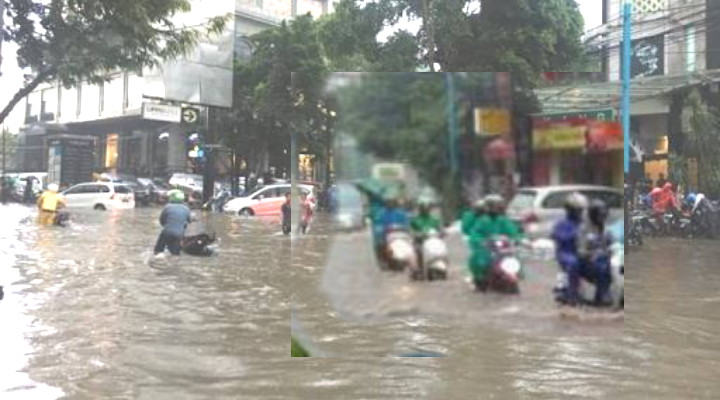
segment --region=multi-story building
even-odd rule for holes
[[[203,119],[205,106],[230,107],[232,103],[233,60],[251,57],[251,48],[246,38],[267,28],[279,25],[282,20],[308,13],[318,17],[333,10],[334,0],[216,0],[210,3],[195,3],[192,12],[178,17],[179,22],[192,26],[209,17],[230,14],[235,18],[218,37],[199,43],[195,51],[184,59],[166,63],[158,70],[145,69],[142,74],[120,71],[110,75],[106,83],[98,85],[86,83],[70,88],[45,85],[32,92],[25,101],[25,126],[21,129],[19,163],[22,170],[29,171],[80,168],[80,176],[70,180],[90,179],[87,169],[91,166],[93,171],[111,171],[157,176],[174,172],[185,172],[189,166],[187,137],[197,126],[186,122]],[[53,154],[53,163],[48,164],[49,154]],[[70,152],[73,159],[84,158],[83,162],[70,159]]]
[[[690,131],[688,105],[681,105],[676,101],[679,90],[704,85],[717,85],[720,80],[720,0],[633,0],[631,46],[631,140],[633,144],[634,176],[649,175],[654,179],[661,173],[668,175],[668,153],[673,151],[674,134]],[[586,33],[587,42],[601,55],[602,70],[607,82],[601,83],[545,88],[537,91],[545,114],[565,114],[575,117],[579,115],[603,115],[606,110],[615,120],[620,115],[623,27],[623,0],[602,0],[603,24]],[[557,141],[561,146],[568,144],[567,132],[559,131]],[[621,165],[622,152],[617,148],[615,164]],[[555,171],[569,170],[557,161]],[[584,149],[578,148],[577,157],[584,157]]]

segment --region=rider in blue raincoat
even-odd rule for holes
[[[587,199],[581,194],[575,193],[568,196],[565,202],[566,217],[557,223],[553,229],[552,236],[556,246],[556,260],[563,271],[567,273],[569,281],[565,293],[560,293],[561,298],[571,305],[576,305],[579,299],[578,293],[579,281],[579,274],[582,262],[580,257],[579,250],[582,232],[581,232],[583,213],[587,205]]]

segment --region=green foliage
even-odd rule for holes
[[[226,135],[224,140],[227,145],[234,147],[250,161],[250,170],[256,169],[259,150],[287,146],[291,133],[299,133],[302,145],[312,149],[328,142],[333,119],[326,100],[323,95],[323,85],[327,78],[328,70],[318,37],[319,24],[308,14],[283,23],[279,27],[268,29],[253,36],[254,54],[250,62],[237,64],[234,92],[235,101],[228,123],[243,127],[239,135]],[[252,155],[247,149],[253,149]]]
[[[302,346],[298,341],[293,338],[291,338],[291,357],[311,357],[311,356]]]
[[[701,187],[694,189],[699,189],[712,197],[720,196],[720,157],[716,151],[720,146],[720,109],[719,105],[712,94],[704,89],[700,91],[692,91],[687,99],[692,111],[690,122],[692,134],[690,138],[691,144],[698,156],[698,172]]]
[[[65,86],[75,85],[82,81],[103,82],[108,73],[116,70],[139,71],[144,67],[155,66],[164,60],[182,56],[191,50],[202,33],[217,33],[225,27],[225,17],[219,17],[208,21],[205,27],[180,28],[173,23],[172,18],[176,13],[190,11],[190,3],[186,0],[64,0],[41,1],[33,0],[10,0],[7,4],[6,34],[5,39],[18,45],[17,59],[19,67],[32,69],[36,75],[18,94],[0,114],[1,123],[16,103],[41,83],[56,80]]]

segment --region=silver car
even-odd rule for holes
[[[571,194],[577,192],[586,196],[590,201],[596,199],[602,200],[607,204],[610,211],[609,224],[623,218],[623,194],[620,190],[610,187],[587,185],[562,185],[555,186],[520,188],[508,205],[507,212],[509,217],[521,225],[527,236],[532,239],[549,237],[555,224],[565,215],[564,206],[565,199]]]

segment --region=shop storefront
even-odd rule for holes
[[[618,123],[577,118],[561,120],[545,120],[537,117],[533,122],[533,148],[534,152],[533,183],[537,186],[569,184],[591,184],[622,187],[623,179],[623,167],[622,134]]]

